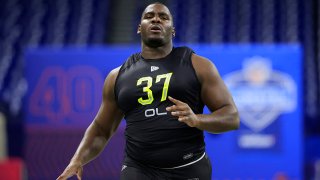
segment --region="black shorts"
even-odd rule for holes
[[[123,165],[121,172],[121,180],[176,180],[211,180],[212,170],[210,160],[206,154],[202,159],[192,164],[182,167],[170,169],[165,169],[149,167],[141,164],[140,163],[136,163],[134,167],[133,166],[129,166]]]

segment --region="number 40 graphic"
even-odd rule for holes
[[[85,118],[86,121],[90,121],[93,114],[97,111],[101,97],[101,93],[103,82],[103,78],[100,72],[96,68],[89,66],[75,66],[68,69],[58,66],[52,66],[43,70],[35,86],[30,88],[30,99],[28,99],[28,109],[32,116],[45,118],[52,123],[63,123],[63,121],[67,120],[71,122],[76,120],[78,124]]]

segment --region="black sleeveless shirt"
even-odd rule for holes
[[[201,88],[191,61],[192,50],[186,47],[181,47],[177,48],[173,48],[170,54],[163,58],[159,59],[145,59],[138,53],[131,55],[121,67],[115,85],[115,94],[118,105],[124,112],[126,121],[126,127],[125,134],[126,140],[125,155],[125,164],[129,165],[132,160],[149,166],[167,168],[183,165],[193,161],[200,157],[204,152],[204,139],[203,132],[199,129],[190,127],[184,123],[179,122],[177,118],[165,110],[165,108],[174,104],[166,98],[169,96],[184,102],[190,106],[195,114],[202,114],[204,106],[200,96]]]

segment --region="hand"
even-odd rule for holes
[[[171,106],[166,108],[167,111],[172,112],[170,113],[174,116],[177,116],[179,121],[182,122],[186,123],[188,126],[192,127],[196,127],[198,123],[198,119],[197,117],[189,106],[188,104],[168,96],[168,99],[175,104]]]
[[[62,174],[56,179],[59,180],[65,180],[72,176],[77,175],[78,180],[81,180],[82,179],[83,169],[81,164],[79,163],[70,163],[66,168]]]

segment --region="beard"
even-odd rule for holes
[[[165,42],[162,38],[150,38],[146,39],[143,39],[144,44],[145,44],[150,47],[154,48],[162,46],[166,43]]]

